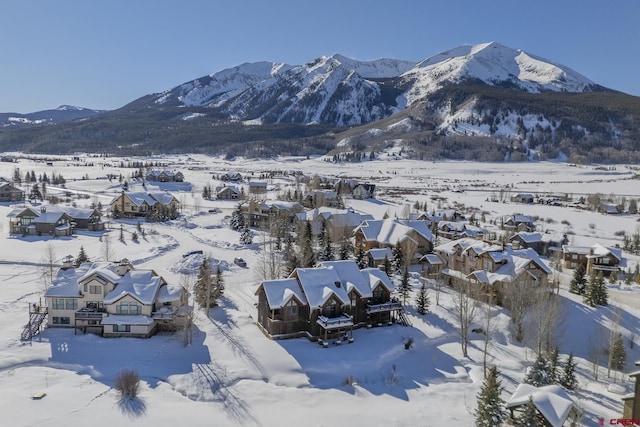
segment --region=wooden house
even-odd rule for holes
[[[399,244],[403,246],[404,254],[410,254],[412,263],[418,263],[422,256],[432,251],[433,245],[434,237],[424,221],[414,220],[401,220],[388,219],[384,220],[366,220],[354,230],[355,243],[356,247],[362,247],[365,251],[375,248],[394,247]]]
[[[16,202],[23,201],[25,197],[25,192],[15,187],[12,183],[4,181],[0,181],[0,202]]]
[[[324,262],[317,268],[298,268],[292,272],[289,278],[263,281],[256,292],[258,296],[258,325],[270,338],[284,338],[296,336],[304,336],[326,340],[331,337],[338,338],[351,334],[352,329],[359,326],[387,323],[401,315],[402,305],[390,297],[394,287],[387,275],[379,269],[369,269],[359,270],[355,262],[351,260]]]
[[[566,245],[562,245],[562,258],[564,267],[574,269],[580,265],[584,265],[587,276],[593,273],[602,273],[606,278],[613,272],[618,273],[626,267],[626,259],[623,258],[621,249],[608,247],[599,244],[595,244],[590,247]]]

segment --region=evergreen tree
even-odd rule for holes
[[[612,354],[611,357],[611,368],[618,371],[623,371],[625,367],[626,363],[626,351],[624,347],[624,343],[622,335],[619,333],[614,342],[611,350]]]
[[[429,309],[430,301],[427,292],[426,284],[423,282],[416,296],[416,306],[418,313],[423,315],[429,313]]]
[[[583,302],[588,305],[594,307],[599,305],[606,306],[608,303],[608,294],[606,284],[603,277],[602,272],[597,274],[592,274],[590,277],[583,296]]]
[[[574,362],[573,353],[570,353],[567,360],[564,365],[563,370],[560,376],[558,383],[563,387],[568,390],[575,390],[578,385],[575,372],[576,367],[576,363]]]
[[[212,273],[210,262],[207,257],[204,257],[198,273],[194,287],[194,299],[199,306],[208,310],[210,308],[216,305],[216,301],[219,295],[219,289],[215,285]],[[216,265],[217,269],[220,270],[219,265]]]
[[[303,233],[301,245],[302,245],[301,252],[302,254],[300,263],[302,267],[313,267],[315,264],[315,255],[313,247],[313,235],[311,223],[307,220],[303,230]]]
[[[357,264],[359,269],[363,269],[367,267],[367,260],[365,254],[364,247],[365,246],[361,245],[357,247],[356,254],[356,260],[355,258],[356,264]]]
[[[501,398],[502,387],[501,382],[498,378],[499,373],[496,367],[492,366],[489,370],[487,375],[481,387],[480,392],[477,396],[477,407],[475,413],[475,425],[478,427],[498,427],[502,425],[507,416],[504,406],[504,402]]]
[[[326,234],[325,239],[324,248],[322,254],[322,260],[325,261],[333,261],[335,258],[332,242],[329,236],[327,235]]]
[[[394,247],[392,253],[393,258],[392,263],[394,269],[397,274],[401,274],[403,270],[404,264],[404,255],[399,241]]]
[[[536,387],[553,384],[553,379],[550,370],[548,362],[542,354],[539,354],[536,359],[533,365],[529,369],[527,373],[525,378],[524,383],[532,385]]]
[[[389,276],[392,274],[392,268],[391,263],[387,256],[385,256],[383,265],[385,273]]]
[[[253,239],[251,231],[246,225],[240,237],[240,243],[245,245],[249,245],[252,244],[252,239]]]
[[[406,302],[410,294],[411,286],[410,284],[408,268],[406,266],[402,271],[402,276],[400,284],[399,292],[403,299],[403,304],[407,305],[406,304]]]
[[[570,283],[570,292],[580,295],[584,293],[587,280],[585,277],[585,268],[581,263],[574,271],[574,276]]]
[[[522,412],[515,418],[514,423],[515,427],[538,427],[538,419],[537,410],[534,403],[531,394],[528,400],[524,406]]]
[[[550,378],[551,384],[557,384],[560,376],[559,367],[559,350],[556,345],[551,352],[550,351],[548,362]]]
[[[339,255],[340,260],[345,260],[349,259],[350,254],[352,250],[351,244],[349,240],[345,235],[341,240],[340,244]]]
[[[236,208],[232,213],[230,221],[230,225],[231,229],[238,231],[246,229],[246,224],[244,215],[241,210],[241,206],[238,204]]]
[[[88,257],[86,254],[83,246],[81,246],[80,251],[77,257],[76,257],[74,265],[77,267],[81,265],[83,263],[88,261]]]

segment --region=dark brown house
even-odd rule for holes
[[[270,338],[284,338],[302,336],[324,339],[350,336],[352,328],[364,325],[376,325],[404,319],[401,303],[391,298],[393,285],[387,275],[379,269],[359,269],[353,260],[324,262],[317,268],[297,268],[289,278],[263,281],[256,292],[258,296],[258,325]]]

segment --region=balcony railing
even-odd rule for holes
[[[382,312],[386,312],[403,309],[400,302],[396,300],[392,300],[390,301],[378,304],[368,304],[365,310],[367,314]]]
[[[324,316],[319,316],[316,323],[326,330],[329,330],[341,328],[353,326],[353,317],[347,314],[343,314],[342,316],[331,318]]]
[[[75,313],[75,319],[83,320],[96,319],[102,319],[105,314],[106,316],[106,311],[99,311],[94,309],[90,309],[82,308],[84,309],[77,310]]]

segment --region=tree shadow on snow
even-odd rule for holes
[[[131,398],[122,396],[118,401],[118,406],[122,413],[132,419],[142,418],[146,413],[146,403],[142,398],[138,397]]]
[[[348,393],[355,393],[358,387],[364,389],[375,395],[387,394],[408,401],[408,390],[414,390],[427,385],[449,382],[470,382],[466,369],[456,359],[437,348],[422,331],[413,327],[406,327],[395,324],[367,329],[361,328],[353,331],[354,343],[344,343],[338,346],[333,343],[327,349],[305,338],[276,341],[297,360],[312,386],[323,389],[340,389]],[[409,349],[405,349],[405,344],[410,339],[414,340]]]
[[[169,382],[170,376],[193,373],[195,364],[207,364],[211,362],[209,349],[204,344],[205,334],[194,326],[191,345],[184,347],[182,332],[167,334],[163,333],[147,338],[104,338],[97,335],[77,333],[75,336],[73,330],[55,329],[47,329],[42,334],[42,339],[48,339],[51,349],[50,366],[75,371],[79,374],[85,374],[98,381],[112,387],[116,374],[124,368],[133,370],[153,388],[163,382]]]

